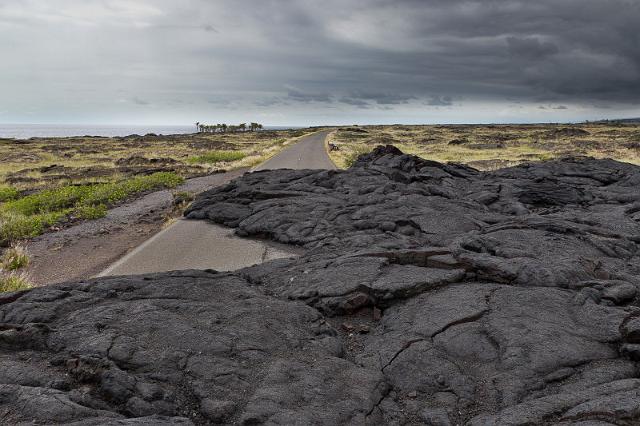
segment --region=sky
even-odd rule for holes
[[[266,125],[323,125],[327,124],[560,122],[640,116],[640,0],[179,0],[0,0],[0,123],[184,124],[257,121]]]

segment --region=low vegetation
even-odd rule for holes
[[[5,292],[29,289],[32,285],[26,272],[21,271],[29,265],[30,259],[24,246],[20,244],[15,244],[6,248],[0,257],[0,293]]]
[[[30,261],[28,254],[24,245],[16,243],[5,250],[0,259],[0,270],[10,271],[14,271],[25,268],[29,265]]]
[[[105,204],[89,205],[80,204],[74,208],[73,212],[74,216],[79,219],[90,220],[98,219],[107,216],[107,207]]]
[[[232,162],[244,159],[247,155],[246,153],[239,151],[232,151],[216,150],[198,156],[190,157],[187,161],[193,164],[215,164],[225,162]]]
[[[464,163],[481,170],[491,170],[527,162],[547,160],[567,156],[589,156],[597,158],[612,158],[619,161],[640,164],[640,125],[606,123],[571,125],[490,125],[406,126],[402,125],[384,126],[353,126],[340,128],[330,136],[330,141],[339,148],[329,153],[339,167],[349,167],[359,155],[369,151],[378,145],[393,144],[405,152],[436,161]]]
[[[63,218],[69,212],[63,212],[29,215],[29,216],[8,211],[0,211],[0,246],[5,245],[9,242],[37,236],[41,234],[48,228]]]
[[[183,182],[183,178],[174,173],[168,172],[158,172],[145,176],[138,176],[120,181],[110,183],[79,185],[69,185],[45,190],[10,201],[3,203],[0,207],[0,244],[37,236],[43,232],[48,227],[65,218],[95,219],[106,215],[107,207],[139,193],[160,188],[173,188]]]
[[[313,129],[296,130],[229,132],[204,132],[181,135],[132,135],[124,137],[88,137],[34,138],[26,140],[0,139],[0,203],[18,198],[21,193],[72,185],[115,182],[123,179],[153,172],[172,172],[186,178],[200,176],[226,169],[249,167],[266,156],[272,155],[301,136],[310,133]]]
[[[342,167],[346,168],[351,167],[355,162],[360,155],[366,154],[370,152],[373,148],[372,146],[368,146],[357,144],[345,146],[342,148],[347,152],[341,152]]]
[[[0,272],[0,293],[5,292],[9,292],[16,291],[25,290],[29,289],[33,287],[26,273],[14,272],[8,273],[4,273]]]
[[[16,188],[10,187],[0,187],[0,202],[3,202],[15,199],[19,197],[20,193]]]
[[[109,207],[137,194],[160,188],[175,188],[186,178],[204,175],[225,169],[250,167],[273,155],[311,130],[256,131],[263,127],[256,122],[247,127],[220,126],[215,134],[212,126],[199,128],[203,133],[164,136],[152,134],[110,138],[101,137],[33,138],[26,140],[0,139],[0,247],[39,235],[56,225],[77,219],[88,220],[104,217]],[[241,133],[235,130],[255,130]]]

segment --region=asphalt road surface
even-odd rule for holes
[[[267,241],[236,237],[233,229],[216,225],[205,221],[180,219],[139,246],[97,276],[127,275],[190,269],[213,269],[221,271],[233,270],[278,258],[296,256],[296,252],[293,248]],[[302,138],[295,144],[253,169],[254,171],[280,168],[301,169],[335,169],[335,165],[330,161],[325,148],[325,140],[329,131],[323,131]]]
[[[263,163],[253,169],[255,171],[273,169],[334,169],[336,168],[327,154],[325,148],[325,140],[330,130],[313,134],[300,139],[300,141]]]

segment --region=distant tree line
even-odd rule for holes
[[[196,122],[195,124],[199,132],[214,133],[227,133],[251,131],[257,131],[263,129],[263,125],[258,123],[251,122],[248,127],[246,123],[241,123],[238,125],[233,125],[221,124],[209,125]]]

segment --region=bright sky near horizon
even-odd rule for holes
[[[270,125],[298,125],[392,123],[548,122],[640,116],[640,0],[251,0],[0,0],[0,123],[189,124],[195,122],[228,122],[257,121]]]

